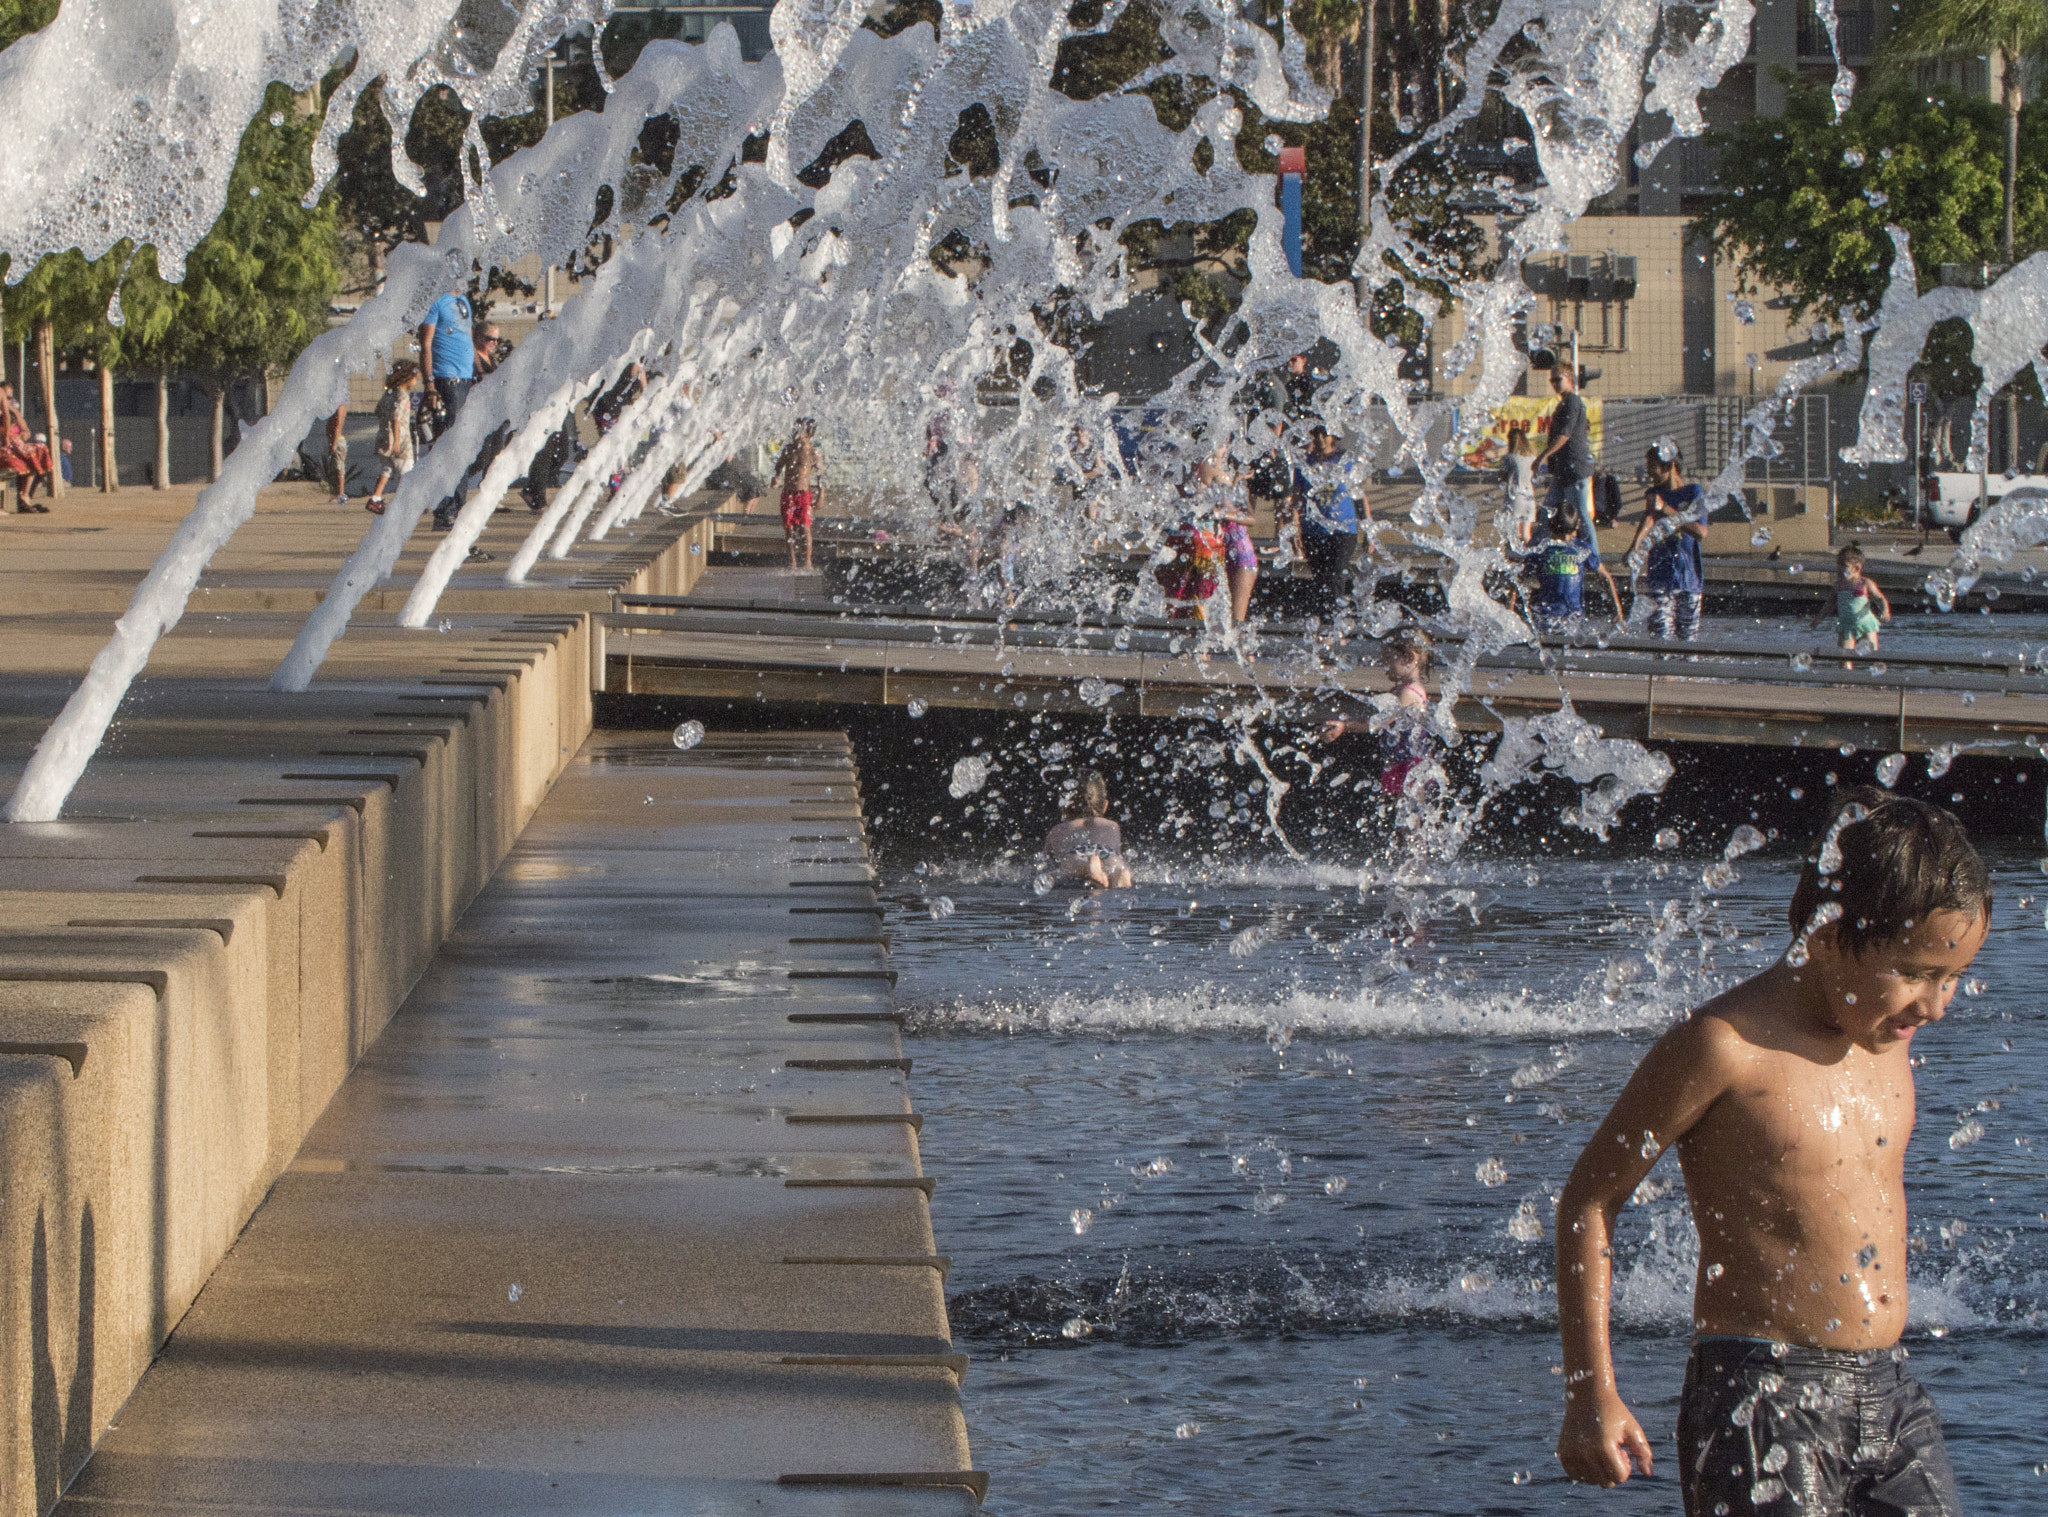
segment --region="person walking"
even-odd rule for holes
[[[1630,560],[1652,530],[1668,519],[1672,524],[1651,540],[1641,582],[1650,602],[1649,621],[1663,640],[1698,640],[1704,587],[1701,545],[1707,533],[1707,508],[1700,486],[1684,481],[1682,452],[1668,440],[1647,450],[1646,463],[1650,483],[1645,492],[1645,513],[1627,552]]]
[[[813,566],[813,522],[819,478],[819,457],[814,438],[816,424],[813,418],[801,418],[777,459],[773,476],[781,485],[781,512],[792,573],[797,569],[797,532],[801,530],[803,545],[803,569],[808,572]]]
[[[1540,461],[1549,469],[1550,483],[1544,516],[1552,518],[1560,501],[1570,497],[1584,521],[1587,535],[1594,533],[1594,508],[1592,494],[1594,463],[1591,449],[1588,415],[1583,398],[1578,394],[1577,376],[1568,365],[1550,369],[1550,383],[1559,400],[1549,419],[1549,444]]]
[[[1344,445],[1324,427],[1312,427],[1306,463],[1295,472],[1293,498],[1304,556],[1313,572],[1316,588],[1316,605],[1320,615],[1331,616],[1351,592],[1351,568],[1358,549],[1361,519],[1370,520],[1370,504],[1355,478],[1355,466],[1345,455]]]
[[[413,424],[414,388],[419,378],[419,367],[410,360],[400,360],[393,367],[375,412],[379,425],[377,452],[381,470],[364,507],[372,514],[384,515],[386,504],[384,494],[387,483],[394,488],[414,465],[416,456]]]
[[[435,440],[445,433],[459,414],[474,383],[476,372],[476,347],[472,334],[473,310],[466,292],[455,288],[444,294],[430,307],[418,333],[422,363],[430,383],[427,410]],[[449,530],[453,514],[445,500],[434,511],[434,525],[437,530]]]
[[[332,503],[339,505],[347,503],[348,443],[344,430],[348,407],[345,400],[328,419],[325,430],[328,452],[326,467],[326,480],[333,492]]]

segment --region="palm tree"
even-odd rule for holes
[[[1890,35],[1886,49],[1894,63],[1956,52],[1998,53],[2002,96],[2007,116],[2007,129],[2001,258],[2009,268],[2015,261],[2015,229],[2020,117],[2023,104],[2023,61],[2048,43],[2048,0],[1910,0],[1910,6]],[[2008,388],[2008,466],[2019,468],[2018,389]]]

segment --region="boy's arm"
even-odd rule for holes
[[[1557,1291],[1568,1405],[1556,1453],[1571,1479],[1605,1487],[1625,1482],[1636,1469],[1651,1474],[1651,1449],[1641,1427],[1619,1396],[1611,1359],[1608,1314],[1612,1275],[1612,1239],[1619,1210],[1668,1147],[1693,1128],[1731,1082],[1737,1035],[1720,1019],[1697,1015],[1663,1037],[1644,1059],[1577,1162],[1561,1198],[1556,1219]]]
[[[1618,586],[1610,570],[1603,561],[1598,566],[1609,592],[1617,624],[1623,624],[1626,620],[1619,595]]]

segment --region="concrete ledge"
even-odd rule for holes
[[[50,1510],[343,1082],[512,845],[591,726],[588,616],[514,617],[501,614],[454,637],[365,627],[337,646],[321,684],[304,696],[271,695],[257,678],[153,679],[139,691],[60,822],[0,830],[0,1347],[0,1517],[37,1517]],[[31,679],[0,684],[0,781],[10,781],[64,687]]]

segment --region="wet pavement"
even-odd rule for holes
[[[663,733],[595,735],[309,1136],[60,1505],[59,1512],[569,1512],[954,1513],[971,1507],[968,1449],[943,1295],[946,1264],[935,1244],[850,748],[838,734],[720,736],[682,751]]]

